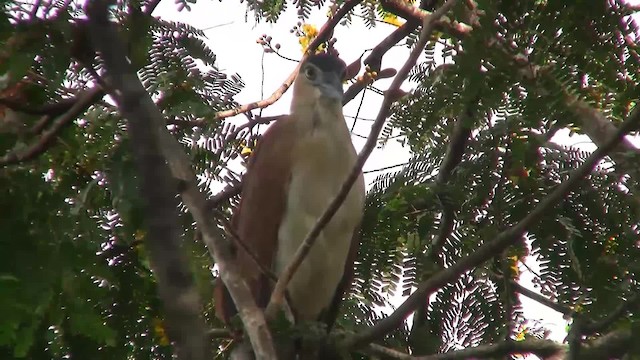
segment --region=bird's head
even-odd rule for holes
[[[343,91],[342,81],[345,77],[346,71],[346,64],[337,55],[326,53],[312,54],[302,63],[294,85],[294,103],[292,109],[298,105],[307,106],[313,103],[323,102],[328,102],[342,107]]]

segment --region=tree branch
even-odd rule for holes
[[[140,191],[145,201],[145,218],[148,230],[147,240],[153,271],[158,281],[159,293],[164,305],[167,316],[168,330],[171,338],[176,344],[178,358],[184,360],[206,360],[209,356],[209,348],[206,340],[205,325],[201,315],[202,307],[181,241],[182,230],[178,225],[178,200],[175,196],[177,186],[176,179],[172,177],[160,150],[161,143],[152,131],[152,115],[145,110],[143,97],[146,93],[125,57],[125,49],[107,18],[109,2],[97,0],[89,3],[86,9],[89,20],[89,28],[94,45],[101,53],[113,88],[108,91],[116,101],[123,116],[129,120],[129,127],[133,155],[142,181]]]
[[[512,280],[509,281],[511,285],[515,291],[533,300],[554,310],[561,313],[566,316],[570,316],[574,312],[569,307],[558,303],[551,300],[531,290],[526,288],[517,282]]]
[[[616,126],[599,111],[593,108],[583,101],[570,94],[564,93],[565,101],[568,109],[576,115],[585,134],[599,147],[609,140],[616,133]],[[551,72],[547,71],[541,71],[540,67],[531,64],[526,56],[519,56],[512,54],[504,40],[497,37],[487,43],[486,46],[504,54],[506,58],[519,68],[518,74],[522,79],[535,80]],[[381,4],[385,10],[409,20],[422,20],[429,14],[412,6],[401,0],[382,0]],[[627,173],[634,173],[629,170],[634,168],[634,164],[625,155],[626,151],[640,155],[640,150],[624,138],[617,147],[611,151],[610,155],[616,164]],[[437,29],[459,39],[463,39],[471,33],[472,28],[466,25],[444,20],[437,22]],[[640,202],[637,196],[635,196],[636,201]]]
[[[388,348],[375,344],[371,344],[365,349],[360,351],[385,358],[401,360],[460,360],[486,358],[505,358],[510,355],[521,354],[533,354],[541,358],[563,359],[568,347],[551,340],[533,339],[529,339],[522,341],[516,341],[508,340],[493,344],[484,345],[445,353],[425,356],[412,356],[393,349]],[[585,360],[599,360],[622,357],[629,349],[629,343],[632,339],[630,330],[618,330],[607,334],[584,347],[580,359]]]
[[[205,196],[198,190],[196,178],[189,160],[182,147],[168,132],[162,115],[142,85],[130,63],[126,59],[124,46],[116,31],[106,17],[109,1],[93,0],[88,7],[92,35],[97,49],[101,52],[113,89],[112,94],[119,102],[120,109],[134,127],[140,124],[146,134],[136,135],[151,137],[145,141],[159,147],[168,163],[171,174],[180,182],[182,199],[192,214],[207,246],[220,269],[222,277],[238,309],[256,355],[258,359],[275,359],[275,352],[269,331],[261,310],[257,307],[249,289],[233,259],[232,253],[207,209]],[[181,358],[204,358],[205,354],[201,351],[206,348],[204,325],[199,313],[200,309],[197,293],[190,282],[191,288],[186,290],[191,294],[186,302],[186,292],[167,293],[162,290],[170,286],[166,281],[173,282],[179,280],[172,277],[165,278],[161,270],[158,275],[161,289],[161,295],[167,307],[171,336],[178,344],[178,352]],[[169,264],[156,263],[157,267],[173,266],[178,263]],[[181,252],[173,246],[174,257],[178,257]],[[156,175],[157,182],[163,180]],[[155,234],[161,239],[161,234]]]
[[[494,239],[482,245],[475,251],[464,257],[448,268],[440,271],[426,281],[420,284],[417,290],[406,299],[391,315],[380,321],[375,325],[345,340],[346,347],[352,347],[361,346],[378,337],[394,329],[424,301],[425,295],[436,290],[459,277],[463,273],[481,264],[517,241],[526,231],[529,227],[540,220],[548,210],[556,206],[569,191],[579,183],[601,160],[607,153],[617,146],[627,132],[635,128],[640,120],[640,107],[636,107],[614,135],[606,143],[591,154],[580,167],[573,171],[567,180],[559,185],[530,212],[527,216],[514,226],[502,232]]]
[[[624,301],[612,312],[608,315],[602,319],[598,321],[589,323],[583,326],[583,334],[591,334],[604,331],[606,329],[621,318],[626,315],[628,311],[630,311],[635,308],[637,308],[640,303],[640,295],[635,292],[628,300]]]
[[[380,72],[381,67],[381,62],[384,55],[395,45],[414,31],[422,23],[418,21],[408,21],[396,29],[372,49],[371,53],[364,59],[364,64],[369,66],[370,71]],[[362,90],[366,88],[369,83],[368,81],[355,81],[346,91],[343,98],[343,105],[345,105],[356,97]]]
[[[43,131],[40,137],[35,142],[23,149],[17,149],[9,152],[0,158],[0,167],[4,167],[10,165],[32,160],[44,153],[54,142],[55,139],[60,132],[88,108],[98,99],[104,94],[101,88],[97,87],[84,91],[78,95],[74,104],[63,114],[54,120],[52,124],[47,130]]]
[[[212,210],[218,207],[219,205],[235,196],[240,195],[242,188],[242,182],[229,186],[219,192],[211,198],[207,200],[207,209]]]
[[[294,81],[299,70],[299,66],[306,58],[308,53],[314,51],[322,43],[329,40],[335,27],[343,17],[347,15],[361,0],[346,0],[342,6],[321,28],[318,33],[317,37],[313,39],[309,45],[307,51],[296,68],[274,92],[267,98],[232,109],[218,112],[210,119],[202,119],[189,122],[194,126],[202,126],[208,121],[217,121],[256,109],[262,109],[271,105],[281,98],[284,93],[288,90]]]
[[[551,356],[564,350],[564,346],[551,340],[546,340],[530,339],[532,340],[514,341],[507,340],[496,344],[486,345],[482,345],[472,348],[440,354],[425,356],[415,357],[414,360],[452,360],[480,358],[504,358],[512,354],[520,354],[531,353],[543,358]]]
[[[436,180],[436,185],[441,187],[447,184],[455,168],[461,161],[471,133],[471,127],[469,124],[475,115],[478,98],[476,98],[468,104],[463,113],[458,119],[455,124],[445,156],[441,164]],[[454,222],[454,210],[446,199],[439,195],[441,205],[443,210],[441,224],[438,230],[438,235],[432,242],[431,246],[427,252],[427,256],[433,259],[435,263],[442,265],[438,255],[444,243],[453,230]]]
[[[53,117],[60,115],[68,111],[78,100],[79,96],[61,100],[55,103],[42,105],[38,107],[28,104],[24,104],[23,102],[6,97],[0,98],[0,104],[16,111],[31,115],[47,115]]]
[[[272,293],[266,312],[268,317],[274,314],[281,308],[287,285],[313,245],[320,232],[331,219],[345,199],[352,186],[362,171],[362,167],[377,144],[378,137],[390,112],[390,108],[395,100],[393,93],[398,90],[415,64],[426,44],[434,28],[434,22],[448,12],[456,2],[456,0],[448,0],[442,7],[424,20],[420,36],[414,48],[391,84],[389,90],[385,96],[376,119],[371,128],[370,134],[351,172],[328,207],[305,238],[291,261],[282,272],[278,281]]]
[[[411,360],[415,359],[415,357],[397,350],[390,348],[385,347],[374,343],[367,345],[369,346],[361,351],[363,352],[372,355],[376,356],[378,358],[387,358],[397,360]]]

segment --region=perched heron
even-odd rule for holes
[[[342,83],[346,76],[347,65],[335,54],[320,53],[308,57],[301,66],[293,87],[293,95],[290,114],[279,117],[264,134],[250,157],[244,177],[240,203],[233,215],[232,225],[239,239],[251,251],[253,257],[241,247],[237,247],[237,260],[259,306],[266,307],[274,284],[256,264],[256,259],[265,268],[279,275],[291,260],[302,242],[336,195],[355,164],[357,156],[342,111],[343,88]],[[305,321],[322,321],[331,326],[337,315],[337,311],[343,295],[350,287],[353,274],[353,264],[358,248],[357,234],[363,211],[365,191],[363,178],[361,173],[338,211],[322,231],[308,254],[289,283],[287,289],[287,305],[296,322]],[[216,309],[218,317],[227,322],[237,311],[223,284],[219,281],[216,288]]]

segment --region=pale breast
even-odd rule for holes
[[[295,150],[304,152],[293,165],[291,181],[289,187],[286,212],[279,231],[279,248],[275,264],[277,274],[288,264],[303,240],[336,195],[354,165],[357,156],[344,122],[341,129],[316,129],[299,142],[301,146]],[[316,320],[322,310],[330,304],[338,284],[342,278],[344,265],[347,257],[354,230],[361,220],[364,201],[364,183],[361,175],[341,207],[319,236],[310,252],[290,282],[288,289],[292,304],[300,320]]]

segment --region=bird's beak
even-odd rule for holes
[[[342,101],[344,93],[343,90],[342,82],[336,74],[330,73],[325,73],[323,80],[318,86],[323,97],[325,97],[333,100]]]

